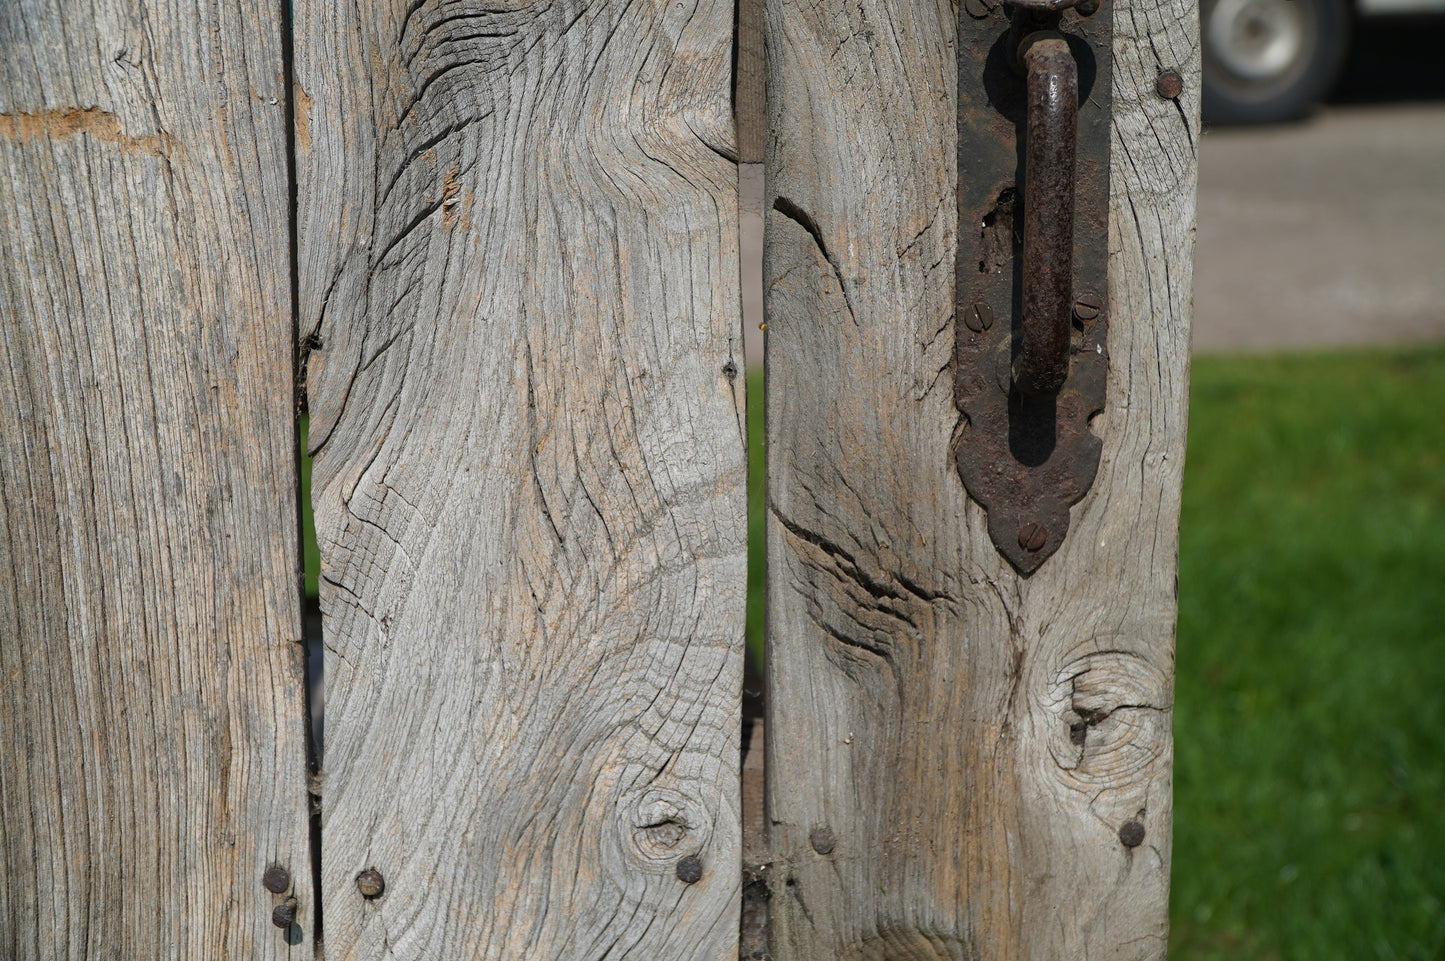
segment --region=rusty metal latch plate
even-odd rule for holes
[[[1061,546],[1070,525],[1070,508],[1082,499],[1097,474],[1102,445],[1088,424],[1104,408],[1108,366],[1108,246],[1112,13],[1110,0],[1025,0],[1009,4],[988,0],[967,0],[960,4],[958,38],[958,166],[959,244],[957,266],[955,404],[966,420],[955,450],[956,466],[970,496],[986,510],[992,542],[1022,575],[1030,575]],[[1047,129],[1036,101],[1069,88],[1055,79],[1025,77],[1037,58],[1025,56],[1038,36],[1073,55],[1069,82],[1077,85],[1076,132]],[[1060,195],[1029,197],[1026,186],[1060,179],[1059,173],[1029,177],[1027,157],[1063,156],[1047,142],[1071,136],[1073,171]],[[1027,372],[1066,365],[1062,384]],[[1058,351],[1056,358],[1036,354],[1041,342]],[[1046,293],[1053,305],[1037,306]]]

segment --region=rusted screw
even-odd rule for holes
[[[826,827],[820,827],[811,832],[809,838],[813,850],[820,855],[826,855],[832,852],[836,845],[836,839],[832,831]]]
[[[287,899],[284,903],[275,907],[272,914],[272,924],[281,929],[289,928],[295,921],[298,901],[293,897]]]
[[[1120,842],[1127,847],[1132,848],[1139,846],[1144,840],[1146,833],[1144,825],[1136,820],[1131,820],[1120,827],[1118,834]]]
[[[994,318],[992,308],[986,303],[977,303],[972,305],[964,311],[964,322],[967,328],[977,333],[984,332],[992,326]]]
[[[1074,307],[1074,316],[1081,321],[1091,321],[1097,318],[1103,306],[1103,299],[1099,294],[1091,292],[1084,292],[1077,297]]]
[[[1032,522],[1026,522],[1020,528],[1018,536],[1018,544],[1024,549],[1030,552],[1037,552],[1045,545],[1048,539],[1048,530],[1039,524]]]
[[[1183,80],[1178,71],[1171,69],[1160,72],[1156,80],[1156,92],[1162,99],[1173,100],[1179,97],[1183,91]]]
[[[272,893],[279,894],[283,893],[289,889],[291,881],[288,871],[282,866],[274,864],[267,868],[263,876],[262,883],[266,890]]]
[[[360,873],[356,878],[356,884],[360,893],[368,899],[374,899],[382,895],[385,890],[385,882],[380,872],[373,868],[369,868]]]
[[[689,855],[680,859],[676,865],[676,875],[679,880],[685,883],[691,884],[700,880],[703,873],[702,863],[698,857]]]

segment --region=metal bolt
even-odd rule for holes
[[[1183,91],[1183,79],[1177,70],[1169,69],[1159,73],[1156,82],[1156,92],[1162,99],[1173,100],[1179,97]]]
[[[1033,522],[1026,522],[1019,528],[1018,540],[1019,546],[1030,552],[1037,552],[1046,544],[1049,534],[1048,530],[1043,526]]]
[[[977,303],[972,305],[964,311],[964,322],[967,328],[978,333],[988,330],[993,324],[994,317],[992,309],[987,303]]]
[[[374,899],[382,895],[385,890],[385,882],[380,872],[373,868],[369,868],[360,873],[356,878],[356,885],[361,894],[368,899]]]
[[[815,852],[821,855],[826,855],[832,852],[836,845],[836,839],[832,831],[826,827],[821,827],[811,832],[809,837],[810,843]]]
[[[284,929],[289,928],[295,921],[298,901],[293,897],[287,899],[284,903],[275,907],[272,914],[272,922],[274,926]]]
[[[263,887],[271,893],[280,894],[288,890],[291,884],[291,880],[288,871],[282,866],[274,864],[266,869],[262,881]]]
[[[680,859],[676,865],[676,875],[679,880],[689,884],[694,883],[701,879],[703,872],[702,863],[698,857],[689,855]]]
[[[1144,840],[1146,833],[1144,825],[1136,820],[1127,822],[1121,826],[1118,832],[1119,841],[1127,847],[1132,848],[1139,846]]]
[[[1097,318],[1103,307],[1103,299],[1099,294],[1092,292],[1084,292],[1077,297],[1074,307],[1074,316],[1081,321],[1091,321]]]

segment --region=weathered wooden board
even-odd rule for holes
[[[740,874],[738,764],[745,570],[743,387],[730,86],[732,3],[611,0],[495,3],[388,2],[351,6],[309,4],[296,8],[301,329],[311,336],[307,383],[327,654],[327,735],[323,793],[323,897],[328,958],[718,959],[736,952]],[[364,899],[353,879],[372,868],[386,880],[382,897]],[[700,881],[679,880],[679,861],[700,859]]]
[[[7,2],[0,10],[0,565],[0,956],[17,961],[73,958],[208,959],[311,957],[311,870],[299,586],[285,91],[280,7],[244,0],[216,4]],[[263,872],[275,862],[289,868],[300,922],[285,932],[271,925],[273,908],[285,900],[262,887]]]
[[[764,159],[767,129],[766,117],[764,44],[763,27],[765,0],[736,0],[737,33],[735,55],[734,104],[737,126],[738,158],[741,164],[761,164]]]
[[[1059,553],[1024,580],[997,554],[954,469],[951,446],[969,441],[952,399],[954,255],[959,228],[955,207],[955,6],[945,0],[867,0],[846,4],[769,0],[767,29],[770,141],[765,287],[768,307],[769,578],[768,809],[772,849],[772,948],[778,960],[1162,958],[1165,948],[1170,826],[1171,716],[1177,522],[1185,427],[1198,97],[1196,22],[1189,2],[1120,2],[1116,8],[1109,407],[1094,425],[1104,442],[1103,463]],[[1177,104],[1155,94],[1156,74],[1167,67],[1183,72],[1186,94]]]

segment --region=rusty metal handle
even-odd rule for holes
[[[1063,36],[1050,30],[1027,35],[1019,46],[1027,84],[1027,122],[1023,206],[1022,287],[1022,342],[1014,369],[1014,381],[1021,395],[1037,397],[1051,397],[1060,391],[1068,374],[1072,303],[1075,188],[1075,160],[1078,125],[1078,69]]]

